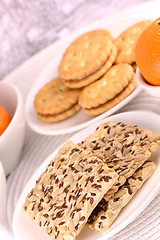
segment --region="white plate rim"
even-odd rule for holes
[[[13,229],[14,235],[16,240],[21,240],[18,237],[16,229],[16,219],[20,210],[19,211],[20,204],[22,207],[22,202],[24,202],[25,197],[29,191],[28,192],[29,188],[31,191],[31,187],[30,185],[34,186],[33,181],[35,182],[35,181],[38,177],[45,169],[47,165],[53,158],[57,152],[58,150],[63,144],[61,144],[51,155],[47,157],[37,170],[35,172],[30,179],[23,190],[19,199],[14,213],[13,222]],[[127,112],[119,113],[108,117],[100,121],[93,124],[87,128],[83,129],[79,132],[75,134],[70,138],[66,141],[73,140],[74,143],[79,135],[83,135],[87,130],[87,136],[88,134],[88,129],[96,129],[97,126],[102,123],[106,121],[113,121],[116,119],[118,120],[115,122],[121,121],[121,118],[125,117],[127,119],[126,117],[130,115],[137,118],[138,120],[138,116],[141,115],[146,119],[144,116],[156,118],[160,123],[160,117],[158,114],[147,111],[129,111]],[[130,216],[124,221],[115,228],[114,231],[107,232],[106,234],[101,237],[97,238],[97,240],[106,240],[120,231],[135,219],[150,203],[157,195],[159,193],[160,187],[160,181],[159,181],[153,190],[152,194],[150,194],[146,200],[142,202],[141,206],[133,212],[131,216]],[[140,121],[142,124],[141,120]],[[160,132],[160,127],[159,130]]]
[[[160,96],[160,86],[157,86],[151,85],[145,81],[145,80],[141,73],[139,68],[137,66],[136,72],[136,76],[138,83],[140,86],[142,88],[149,94],[153,96],[158,97]]]

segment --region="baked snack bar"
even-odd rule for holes
[[[83,149],[70,141],[62,146],[54,158],[50,163],[43,174],[41,175],[32,191],[29,193],[23,206],[24,211],[28,213],[53,239],[65,239],[63,240],[74,239],[79,234],[87,221],[91,213],[103,196],[115,182],[118,176],[115,171],[109,168],[99,158],[94,156],[83,158],[82,155]]]
[[[104,200],[95,208],[89,218],[87,226],[91,229],[95,231],[106,231],[117,217],[121,211],[133,197],[135,194],[141,187],[146,180],[153,174],[156,169],[156,165],[155,163],[151,161],[147,161],[129,178],[127,179],[125,183],[114,195],[108,202]]]

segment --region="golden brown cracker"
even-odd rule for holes
[[[60,113],[54,114],[43,114],[37,113],[38,118],[44,122],[51,123],[57,122],[61,121],[70,117],[79,111],[82,108],[78,105],[80,104],[76,104],[74,105],[65,111]]]
[[[111,34],[106,30],[102,29],[98,29],[84,34],[79,37],[73,42],[71,44],[66,50],[63,56],[59,66],[59,74],[61,78],[67,80],[76,79],[78,80],[85,77],[101,68],[101,67],[106,61],[109,56],[112,49],[112,43]]]
[[[115,47],[113,43],[112,49],[110,55],[106,61],[102,66],[102,67],[95,72],[86,77],[81,79],[82,80],[64,80],[65,85],[69,87],[70,88],[80,88],[86,86],[91,83],[98,79],[106,73],[107,71],[112,65],[115,60],[117,53],[116,47]]]
[[[77,104],[80,91],[80,89],[72,89],[72,90],[66,87],[63,82],[58,76],[57,78],[55,78],[43,86],[38,92],[35,97],[34,102],[34,106],[37,112],[41,114],[58,114],[67,110],[75,104]]]
[[[99,105],[103,104],[112,99],[124,89],[129,83],[133,78],[134,74],[133,68],[130,65],[126,64],[118,64],[113,66],[112,66],[108,72],[101,78],[95,82],[85,87],[81,92],[79,96],[79,103],[82,108],[87,108],[87,109],[99,106]]]
[[[142,21],[135,24],[129,27],[118,36],[115,40],[115,44],[118,52],[117,57],[115,62],[118,63],[125,63],[132,64],[134,61],[135,63],[135,48],[136,42],[140,35],[146,27],[147,27],[153,22],[149,20],[146,21]]]
[[[125,89],[120,92],[117,96],[103,104],[102,104],[95,108],[89,108],[91,109],[84,108],[83,110],[85,114],[90,115],[98,115],[103,113],[109,110],[122,101],[128,96],[132,93],[136,86],[136,78],[134,75],[134,77],[129,83]]]

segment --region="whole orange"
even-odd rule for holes
[[[5,130],[9,124],[11,120],[11,118],[8,112],[1,106],[0,107],[0,137]]]
[[[143,76],[147,82],[153,85],[160,85],[160,18],[158,18],[150,25],[144,30],[138,39],[136,44],[135,51],[135,56],[137,65],[139,68]]]

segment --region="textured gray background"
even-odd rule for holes
[[[117,11],[126,8],[130,8],[135,5],[149,1],[147,0],[112,0],[73,0],[1,0],[0,3],[0,80],[11,71],[35,53],[52,43],[56,40],[65,36],[74,30],[99,18],[104,17]]]

